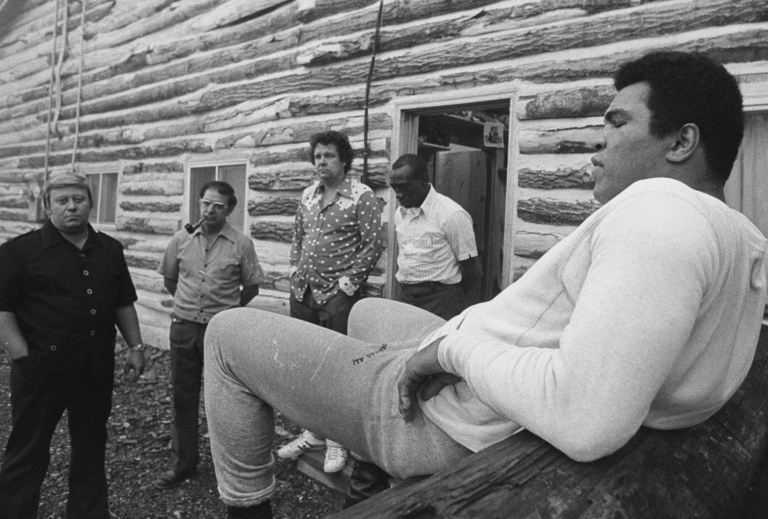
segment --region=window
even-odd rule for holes
[[[117,192],[118,178],[118,173],[94,173],[85,175],[92,193],[93,199],[93,206],[90,213],[89,221],[93,224],[115,224],[116,220]]]
[[[188,192],[189,221],[195,223],[200,219],[199,197],[202,186],[209,181],[218,180],[229,183],[233,188],[238,201],[236,208],[228,218],[228,222],[231,226],[247,235],[251,234],[246,230],[246,219],[248,200],[248,189],[245,164],[194,166],[190,168],[189,194]]]

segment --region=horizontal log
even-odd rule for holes
[[[517,108],[518,116],[521,120],[530,119],[547,119],[598,116],[602,116],[616,94],[613,85],[597,85],[593,87],[585,87],[574,89],[563,89],[555,91],[542,93],[529,98],[521,97]]]
[[[168,196],[184,194],[184,187],[183,180],[179,179],[175,180],[161,180],[155,181],[141,180],[137,182],[126,182],[124,178],[118,188],[119,192],[125,195],[136,196],[156,196],[163,195]]]
[[[328,16],[329,12],[335,14],[346,13],[374,4],[378,4],[378,0],[298,0],[297,18],[302,22],[306,24],[311,22]]]
[[[589,201],[580,200],[568,201],[543,198],[532,198],[518,200],[517,216],[526,222],[547,224],[566,225],[578,225],[600,207],[599,203],[593,200]]]
[[[86,48],[86,52],[97,49],[109,47],[113,48],[166,29],[171,29],[196,16],[206,14],[214,7],[219,4],[220,0],[197,0],[179,3],[175,3],[168,0],[144,0],[136,5],[130,4],[126,7],[120,3],[116,4],[119,9],[115,9],[110,16],[101,21],[86,28],[87,34],[90,38]]]
[[[287,163],[265,167],[259,166],[255,168],[253,173],[249,175],[248,180],[250,189],[267,191],[274,190],[300,190],[307,187],[312,183],[315,173],[314,167],[309,162],[302,162],[300,163]]]
[[[422,0],[418,2],[395,1],[384,3],[383,23],[385,27],[438,17],[448,18],[450,14],[455,13],[457,18],[473,22],[464,31],[469,32],[474,28],[501,23],[505,20],[523,20],[543,15],[549,12],[569,8],[579,8],[590,14],[609,10],[625,8],[635,4],[630,0],[601,0],[597,2],[588,0],[563,0],[559,2],[544,0],[501,2],[494,0]],[[378,13],[378,4],[371,4],[366,8],[344,14],[343,20],[345,28],[349,28],[348,33],[371,30],[375,26]],[[327,37],[327,27],[322,27],[322,20],[303,28],[303,32],[308,40],[317,40]],[[335,0],[314,1],[316,11],[329,4],[336,4]],[[423,21],[418,25],[430,25],[428,21]],[[300,7],[300,13],[306,12]],[[436,31],[438,38],[441,31]],[[434,36],[424,41],[431,41]]]
[[[157,269],[160,263],[160,259],[144,256],[140,256],[132,255],[126,252],[125,257],[127,265],[132,268],[137,268],[153,270]]]
[[[209,11],[203,16],[199,16],[189,24],[189,28],[201,33],[237,24],[248,19],[258,17],[270,12],[279,7],[289,2],[291,0],[228,0],[215,7]]]
[[[250,236],[256,239],[258,239],[288,243],[292,242],[294,231],[294,223],[278,221],[273,222],[259,221],[251,224],[250,229]]]
[[[0,20],[0,28],[10,34],[22,27],[27,27],[36,20],[41,17],[41,13],[48,0],[32,0],[24,1],[12,0],[3,5],[3,16]]]
[[[170,235],[176,232],[180,227],[180,219],[163,219],[130,216],[122,214],[117,217],[117,230],[121,231],[148,234],[155,234]]]
[[[126,165],[123,169],[123,176],[131,176],[146,173],[162,173],[184,173],[184,163],[177,161],[170,161],[168,162],[154,162],[150,163],[142,162]]]
[[[300,197],[298,193],[293,196],[282,196],[266,197],[248,201],[248,211],[251,216],[276,215],[294,215],[298,207],[300,201]]]
[[[714,0],[693,8],[687,3],[658,2],[569,21],[565,24],[559,22],[546,25],[498,32],[469,41],[457,38],[466,24],[471,24],[475,18],[438,19],[422,24],[414,24],[382,30],[381,50],[409,49],[440,40],[445,42],[434,50],[442,55],[443,60],[433,59],[429,50],[421,49],[419,53],[411,52],[411,57],[427,67],[463,66],[474,63],[534,55],[560,50],[587,47],[603,44],[606,38],[604,27],[610,27],[612,41],[666,34],[678,32],[682,23],[690,31],[715,25],[746,23],[763,21],[768,13],[768,7],[758,0]],[[317,65],[354,58],[368,53],[371,38],[370,33],[334,39],[331,52],[304,53],[301,64]],[[506,21],[509,15],[501,12],[498,20]],[[561,8],[574,6],[557,4]]]
[[[213,151],[211,147],[203,138],[161,142],[150,145],[127,147],[123,148],[97,151],[79,150],[77,154],[77,162],[86,163],[114,162],[120,160],[139,160],[157,158],[175,157],[185,153],[204,153]],[[32,169],[44,167],[45,162],[45,155],[19,158],[18,167],[24,169]],[[69,164],[72,159],[71,154],[50,154],[48,164],[52,166],[60,166]]]
[[[29,202],[26,197],[22,198],[14,198],[0,197],[0,208],[19,209],[27,209],[29,205]]]
[[[20,171],[16,171],[5,168],[0,168],[0,183],[5,184],[21,184],[25,182],[24,174],[27,172]]]
[[[531,168],[522,168],[518,170],[518,186],[525,187],[541,189],[554,189],[569,188],[590,189],[594,189],[594,180],[591,174],[592,169],[591,165],[585,164],[580,169],[575,169],[568,167],[559,168],[555,171]]]
[[[147,202],[141,202],[125,201],[126,200],[120,202],[120,208],[126,211],[139,212],[168,213],[179,213],[183,205],[179,202],[161,202],[157,201]]]
[[[567,128],[544,130],[522,130],[518,132],[518,143],[520,154],[540,154],[577,153],[595,153],[596,145],[602,137],[602,125],[588,128]]]
[[[520,155],[516,164],[518,171],[518,185],[523,188],[552,189],[570,188],[581,189],[592,189],[594,185],[594,180],[591,174],[592,166],[590,159],[593,154],[544,154],[540,155]]]
[[[263,125],[258,129],[244,133],[240,133],[225,137],[216,141],[215,148],[237,147],[238,142],[247,142],[246,147],[257,147],[286,144],[308,143],[312,135],[329,130],[342,130],[346,135],[362,134],[364,125],[363,117],[355,113],[344,117],[334,117],[329,119],[291,120],[286,121],[280,120],[273,123]],[[392,131],[392,122],[390,114],[385,112],[370,112],[368,124],[369,131],[383,130]]]
[[[25,207],[20,210],[16,210],[17,208],[0,209],[0,220],[14,221],[18,222],[27,221],[28,219],[28,213],[26,207]]]

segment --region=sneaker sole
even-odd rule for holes
[[[346,462],[344,465],[338,468],[331,470],[326,470],[324,466],[324,472],[328,474],[337,473],[343,471],[346,465]]]
[[[276,456],[283,459],[293,459],[293,460],[297,459],[303,454],[307,452],[324,449],[326,445],[319,445],[321,446],[314,447],[307,449],[304,450],[298,454],[293,456],[283,455],[276,453]]]

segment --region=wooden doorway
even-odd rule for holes
[[[483,275],[478,292],[469,296],[472,303],[485,301],[495,296],[511,281],[511,255],[504,252],[513,250],[514,189],[507,189],[507,171],[513,171],[514,143],[510,138],[510,126],[514,118],[514,90],[508,86],[497,86],[493,90],[446,94],[443,98],[432,96],[422,99],[416,97],[397,101],[396,112],[392,162],[403,153],[418,153],[429,165],[431,182],[437,191],[451,198],[464,207],[472,218]],[[388,281],[384,296],[391,297],[397,256],[393,229],[390,225],[388,268]],[[488,127],[503,128],[502,134],[496,144],[488,141]],[[392,195],[389,203],[391,223],[396,203]]]

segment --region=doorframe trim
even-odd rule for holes
[[[505,204],[504,229],[502,275],[502,289],[506,288],[514,278],[514,258],[515,218],[517,206],[517,170],[515,163],[517,152],[517,122],[516,111],[517,99],[520,83],[516,81],[471,88],[401,97],[393,100],[392,107],[393,127],[391,149],[391,161],[395,160],[404,153],[417,153],[418,137],[418,116],[459,110],[463,108],[509,103],[509,140],[507,148],[507,190]],[[394,218],[396,207],[396,201],[393,191],[389,190],[387,199],[388,215],[386,271],[386,278],[383,296],[392,299],[395,280],[397,245],[394,224]]]

